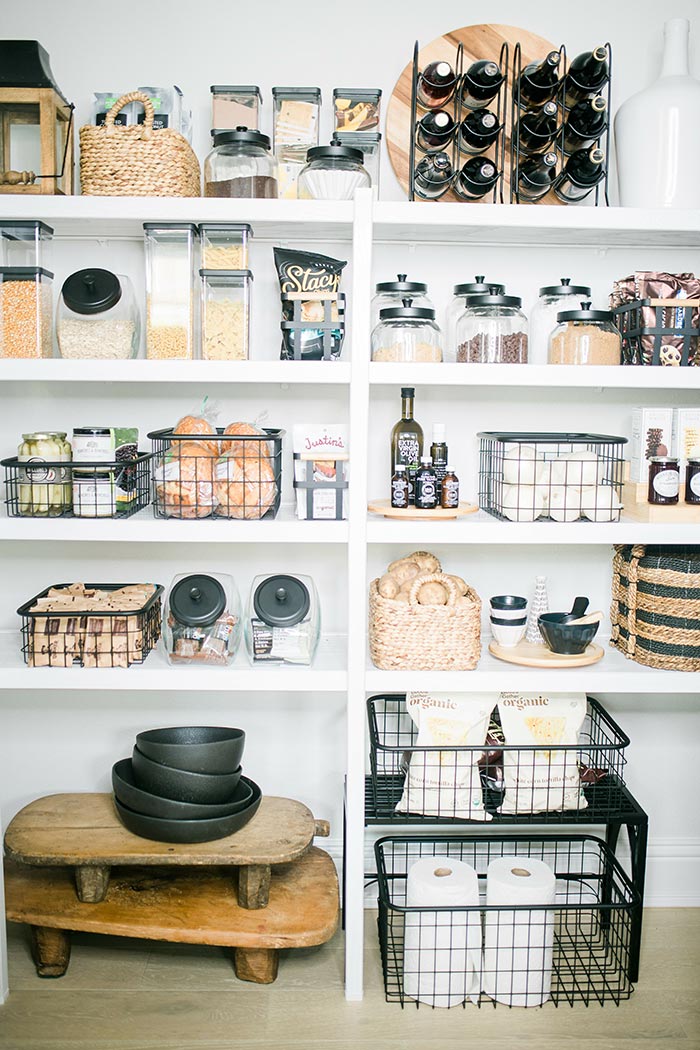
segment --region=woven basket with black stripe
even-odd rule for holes
[[[611,617],[612,628],[611,643],[627,657],[647,666],[669,670],[700,671],[700,546],[617,546],[613,564],[613,579]]]

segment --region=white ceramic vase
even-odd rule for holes
[[[683,18],[675,18],[665,22],[663,63],[660,78],[649,87],[625,101],[616,114],[614,126],[620,201],[623,206],[654,208],[700,208],[700,82],[689,74],[688,48],[689,22]]]

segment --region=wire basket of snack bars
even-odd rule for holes
[[[652,271],[637,271],[623,279],[613,282],[610,305],[621,333],[623,363],[629,365],[700,366],[700,280],[691,273],[672,274]]]

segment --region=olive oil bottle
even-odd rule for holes
[[[415,505],[415,475],[420,466],[421,457],[423,453],[423,430],[413,417],[415,388],[405,386],[401,389],[402,403],[402,413],[401,418],[393,427],[391,437],[391,461],[392,467],[400,465],[406,466],[409,484],[409,505]]]

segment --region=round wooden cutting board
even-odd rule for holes
[[[510,203],[510,163],[512,67],[515,44],[520,41],[523,67],[532,61],[541,60],[552,50],[557,50],[559,46],[521,28],[503,25],[482,24],[463,27],[445,34],[419,50],[418,66],[419,70],[436,60],[444,60],[455,66],[458,44],[463,44],[463,71],[473,62],[482,59],[498,60],[503,41],[509,45],[508,78],[505,108],[505,157],[503,179],[503,202]],[[386,134],[390,161],[400,184],[408,196],[409,188],[409,154],[411,130],[411,108],[412,62],[408,62],[401,74],[390,98],[387,113]],[[562,203],[551,193],[537,203],[558,205]],[[440,200],[445,201],[460,201],[450,189]],[[425,111],[419,104],[417,112],[418,120]],[[416,149],[416,164],[423,154]],[[492,157],[495,152],[491,149],[483,156]],[[462,164],[469,158],[466,154],[461,154]],[[491,202],[491,194],[487,194],[483,202]]]
[[[390,499],[370,501],[368,505],[369,512],[382,515],[387,518],[410,520],[444,520],[457,518],[477,512],[479,508],[477,505],[462,501],[457,508],[446,509],[441,507],[431,510],[421,510],[414,507],[404,508],[392,508]]]

